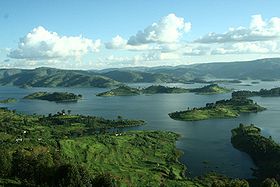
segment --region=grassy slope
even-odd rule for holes
[[[105,140],[100,141],[99,136],[84,137],[75,139],[63,140],[61,142],[61,149],[63,157],[71,162],[76,161],[84,164],[94,171],[98,171],[109,172],[120,181],[120,186],[160,186],[161,183],[165,184],[176,185],[183,184],[191,187],[194,183],[186,180],[183,175],[185,167],[176,160],[180,155],[176,148],[174,143],[178,136],[174,133],[168,132],[157,132],[159,131],[147,132],[136,131],[134,132],[128,132],[120,136],[108,135]]]
[[[116,136],[112,133],[89,135],[86,133],[82,133],[76,138],[71,136],[72,132],[76,132],[83,131],[86,127],[81,123],[77,123],[74,121],[82,116],[70,115],[40,119],[35,115],[23,115],[0,109],[0,136],[0,142],[5,142],[4,144],[0,144],[0,148],[7,150],[11,154],[17,150],[24,150],[28,154],[35,155],[47,153],[53,154],[58,150],[64,161],[69,162],[83,164],[88,167],[93,175],[102,172],[107,172],[113,175],[118,182],[126,187],[132,184],[139,186],[159,186],[160,182],[171,184],[171,185],[180,183],[185,184],[192,184],[192,182],[184,178],[183,173],[185,169],[184,165],[180,164],[177,159],[180,155],[174,144],[178,137],[177,134],[169,132],[157,132],[159,131],[148,132],[142,131],[128,132],[120,136]],[[71,120],[65,125],[61,125],[55,124],[61,120]],[[96,118],[96,127],[107,121]],[[11,184],[8,179],[0,179],[0,183],[6,183]],[[17,143],[16,139],[21,139]],[[133,124],[137,121],[131,121]],[[60,142],[59,146],[56,141]],[[48,121],[48,125],[44,124]]]

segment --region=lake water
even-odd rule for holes
[[[126,97],[97,97],[94,95],[109,89],[93,88],[33,88],[25,89],[14,87],[0,87],[0,99],[11,97],[17,98],[19,102],[8,104],[3,104],[0,106],[6,106],[10,109],[15,109],[19,112],[27,114],[44,114],[55,113],[63,109],[67,110],[69,109],[74,113],[101,116],[107,118],[115,118],[120,115],[126,118],[141,119],[146,121],[147,125],[131,129],[146,130],[165,130],[179,133],[181,137],[177,143],[177,148],[183,151],[184,155],[181,158],[181,162],[187,166],[190,175],[194,176],[201,175],[210,171],[215,171],[233,177],[238,177],[242,178],[251,177],[252,173],[251,168],[256,168],[248,155],[233,148],[230,142],[231,133],[231,129],[237,127],[239,123],[249,124],[253,123],[262,128],[265,135],[271,135],[278,142],[280,142],[279,113],[280,115],[280,97],[268,98],[255,97],[253,99],[261,105],[267,108],[267,110],[259,113],[243,114],[239,117],[234,119],[204,120],[206,121],[189,122],[177,121],[169,118],[168,113],[180,110],[184,110],[188,107],[196,107],[205,106],[206,103],[222,99],[226,99],[230,98],[230,94],[207,95],[197,95],[192,93],[178,94],[167,94],[145,95]],[[37,100],[26,100],[21,98],[36,91],[47,91],[51,92],[58,91],[65,91],[83,95],[83,99],[75,103],[59,103]],[[258,90],[264,87],[268,89],[280,86],[280,82],[262,82],[248,86],[252,81],[245,81],[240,84],[223,84],[228,88],[252,90]],[[201,86],[201,84],[193,84],[189,85],[181,84],[165,84],[169,86],[179,86],[188,88]],[[148,86],[151,84],[133,84],[129,86],[139,87]]]

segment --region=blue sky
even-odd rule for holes
[[[182,0],[155,0],[151,1],[137,0],[105,0],[101,1],[87,0],[72,1],[68,0],[1,0],[0,5],[0,67],[18,67],[29,68],[41,66],[46,66],[66,68],[85,69],[130,66],[146,66],[173,65],[219,61],[247,60],[268,57],[278,57],[280,53],[280,28],[279,13],[280,1],[274,0],[237,0],[233,1],[207,0],[186,1]]]

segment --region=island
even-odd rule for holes
[[[143,89],[138,88],[134,88],[124,85],[123,85],[114,89],[104,92],[97,94],[97,96],[133,96],[143,94],[160,94],[167,93],[165,94],[176,93],[184,93],[188,92],[188,90],[184,88],[174,87],[170,87],[159,85],[153,85],[146,88],[141,88]]]
[[[47,92],[37,92],[30,94],[24,97],[24,99],[35,99],[51,101],[60,102],[74,102],[82,98],[82,95],[77,95],[73,93],[63,92],[55,92],[51,93]]]
[[[188,109],[184,111],[178,111],[171,113],[169,113],[169,116],[173,119],[178,120],[189,121],[193,121],[210,119],[229,118],[233,118],[237,117],[242,113],[259,112],[265,110],[265,108],[260,106],[252,100],[244,97],[232,97],[231,99],[225,100],[221,100],[217,101],[214,103],[207,103],[205,107]]]
[[[139,89],[141,88],[134,88],[124,85],[118,87],[114,89],[112,89],[108,91],[97,94],[97,96],[133,96],[143,94],[149,95],[154,94],[175,94],[186,93],[190,92],[198,94],[218,94],[230,92],[231,90],[220,86],[216,84],[212,84],[199,88],[195,88],[191,89],[176,87],[171,87],[159,85],[153,85],[145,88]]]
[[[250,155],[254,162],[258,168],[254,171],[254,175],[261,181],[267,178],[275,178],[279,184],[280,180],[280,145],[273,140],[271,136],[266,137],[261,134],[261,129],[252,124],[248,125],[241,124],[230,132],[232,132],[231,142],[234,147],[239,150],[245,152]],[[277,186],[279,185],[274,185]]]
[[[197,94],[218,94],[227,93],[231,91],[231,89],[229,89],[222,87],[217,84],[212,84],[199,88],[190,89],[190,90],[188,91],[193,92]]]
[[[101,96],[105,97],[106,95],[106,97],[111,96],[131,96],[138,95],[140,94],[140,90],[136,88],[134,88],[127,86],[124,85],[120,86],[114,89],[104,92],[97,94],[97,96]]]
[[[176,93],[184,93],[189,92],[189,90],[184,88],[174,87],[170,87],[159,85],[153,85],[146,88],[144,88],[140,91],[144,94],[159,94],[163,93],[165,94],[174,93],[178,94]]]
[[[256,96],[265,97],[279,97],[280,95],[280,87],[275,87],[277,88],[273,88],[269,90],[266,89],[262,89],[258,91],[250,91],[244,90],[240,91],[236,91],[232,93],[232,96],[237,97],[252,97]]]
[[[5,104],[17,102],[17,99],[13,98],[8,98],[6,99],[0,100],[0,103]]]

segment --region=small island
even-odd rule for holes
[[[177,93],[184,93],[188,92],[188,89],[181,88],[175,87],[170,87],[159,85],[153,85],[146,88],[141,89],[135,88],[130,87],[125,85],[122,85],[117,88],[104,92],[97,94],[97,96],[133,96],[143,94],[161,94],[166,93],[164,94]]]
[[[262,89],[258,91],[249,91],[245,90],[233,92],[232,95],[234,97],[252,97],[256,96],[265,97],[279,97],[280,95],[280,87],[275,87],[277,88],[273,88],[269,90],[266,89]]]
[[[258,112],[261,111],[265,110],[265,108],[260,106],[252,100],[244,97],[232,97],[231,99],[227,100],[221,100],[217,101],[214,103],[207,103],[205,107],[188,109],[189,110],[183,111],[178,111],[171,113],[169,113],[169,116],[173,119],[178,120],[189,121],[193,121],[210,119],[229,118],[233,118],[237,117],[242,113]]]
[[[17,102],[17,99],[13,98],[8,98],[6,99],[0,100],[0,103],[5,104]]]
[[[111,90],[97,94],[97,96],[133,96],[143,94],[148,94],[146,95],[155,94],[175,94],[186,93],[190,92],[200,94],[218,94],[230,92],[231,90],[220,86],[216,84],[212,84],[199,88],[188,89],[184,88],[176,87],[171,87],[159,85],[154,85],[144,88],[141,89],[129,87],[130,86],[123,85]]]
[[[280,145],[274,141],[273,141],[271,136],[269,137],[264,137],[261,133],[261,129],[252,124],[248,125],[240,124],[238,128],[233,129],[232,132],[231,142],[234,147],[241,151],[245,152],[250,155],[253,160],[258,168],[258,169],[254,171],[254,175],[259,178],[257,180],[262,180],[268,178],[274,178],[278,180],[278,184],[280,181],[279,177],[280,175]]]
[[[190,89],[190,90],[188,91],[193,92],[197,94],[218,94],[227,93],[231,91],[231,89],[229,89],[222,87],[217,84],[212,84],[199,88]]]
[[[82,98],[82,95],[77,95],[73,93],[63,92],[55,92],[51,93],[47,92],[37,92],[30,94],[24,97],[24,99],[35,99],[51,101],[60,102],[75,102]]]
[[[130,87],[128,86],[123,85],[121,86],[120,86],[114,89],[104,92],[97,94],[97,96],[109,97],[110,96],[132,96],[139,95],[140,93],[139,89]]]
[[[184,88],[174,87],[170,87],[159,85],[154,85],[150,86],[141,90],[142,93],[145,94],[163,94],[180,93],[184,93],[189,92],[189,90]]]

